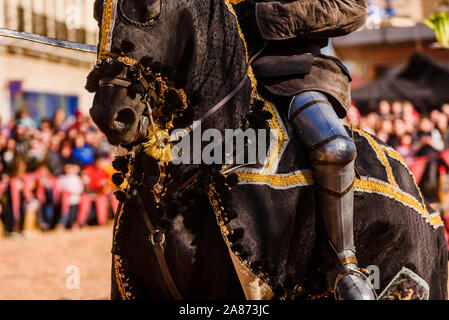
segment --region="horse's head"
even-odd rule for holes
[[[90,113],[94,121],[113,145],[126,145],[139,141],[147,135],[150,123],[148,115],[149,105],[155,117],[163,115],[160,128],[168,130],[187,127],[204,114],[221,99],[233,90],[246,75],[247,65],[245,45],[239,33],[238,24],[229,0],[96,0],[94,12],[100,27],[100,41],[98,47],[98,63],[88,78],[86,89],[96,93]],[[214,114],[215,122],[211,124],[218,129],[239,127],[245,111],[239,109],[242,105],[248,107],[248,97],[251,91],[251,85],[248,81],[245,87],[233,101],[235,106]]]
[[[90,113],[94,121],[106,135],[110,143],[114,145],[126,145],[139,139],[145,134],[149,123],[146,113],[148,109],[143,99],[147,94],[151,95],[161,85],[153,81],[159,74],[170,75],[179,82],[187,83],[191,75],[191,61],[194,48],[192,40],[192,14],[189,1],[179,0],[95,0],[94,15],[99,24],[100,30],[100,41],[98,47],[98,63],[89,76],[86,88],[92,92],[96,92]]]

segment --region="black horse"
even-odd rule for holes
[[[248,51],[230,0],[136,0],[130,1],[96,0],[95,15],[100,25],[99,63],[89,76],[86,88],[96,93],[90,114],[112,144],[125,146],[131,153],[115,161],[115,166],[126,175],[129,188],[117,194],[121,201],[121,208],[116,216],[113,242],[112,299],[145,299],[176,298],[166,281],[152,246],[146,219],[165,234],[165,259],[172,278],[181,296],[187,299],[242,299],[246,298],[311,299],[329,297],[332,263],[314,207],[313,180],[302,144],[285,117],[287,105],[275,106],[257,94],[257,85],[248,64]],[[380,292],[403,266],[411,269],[430,285],[430,299],[447,299],[447,250],[439,216],[433,213],[423,198],[410,172],[396,153],[375,138],[361,131],[350,131],[354,138],[358,151],[355,203],[355,239],[360,265],[376,264],[380,271]],[[175,165],[165,160],[163,147],[158,150],[157,143],[174,128],[186,128],[204,115],[231,92],[232,99],[202,122],[202,129],[269,128],[274,134],[265,159],[262,164],[228,170],[216,165]],[[156,129],[148,121],[148,105],[152,106]],[[115,182],[121,185],[125,176],[115,175]],[[116,6],[118,15],[111,14]]]

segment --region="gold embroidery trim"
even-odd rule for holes
[[[375,192],[393,199],[411,208],[421,215],[435,228],[440,226],[444,223],[439,215],[431,216],[427,210],[424,204],[421,203],[411,195],[401,190],[397,187],[393,186],[381,181],[368,178],[363,178],[361,179],[356,179],[354,187],[356,191],[365,192]],[[292,173],[283,175],[263,175],[256,173],[243,173],[239,174],[239,180],[241,184],[259,184],[266,185],[275,189],[287,189],[299,186],[312,186],[314,181],[313,180],[312,171],[297,171]]]
[[[389,156],[397,161],[402,164],[403,167],[405,168],[412,178],[415,186],[417,188],[419,195],[421,199],[422,206],[427,214],[429,214],[425,201],[424,196],[423,196],[420,188],[419,188],[415,178],[412,172],[411,172],[409,168],[406,164],[402,156],[395,150],[393,148],[384,146],[383,149],[387,152],[388,156]]]
[[[109,41],[109,34],[111,29],[113,5],[115,0],[105,0],[104,4],[103,5],[103,13],[101,29],[100,34],[101,39],[100,40],[99,57],[103,56],[103,54],[107,53],[107,49]]]
[[[257,94],[259,99],[261,99],[265,104],[265,109],[274,116],[268,121],[275,139],[272,139],[273,145],[271,145],[263,168],[260,173],[270,173],[275,174],[283,152],[285,149],[289,141],[287,133],[282,125],[282,121],[274,105],[260,97],[256,91],[257,81],[250,65],[248,72],[249,77],[250,77],[253,89],[250,97],[253,97]],[[235,16],[239,34],[244,44],[246,58],[246,62],[249,63],[249,55],[246,40],[242,31],[235,11],[233,7],[234,6],[245,0],[225,0],[226,5],[233,15]],[[242,171],[235,172],[239,175]]]
[[[236,5],[245,1],[247,0],[229,0],[230,3],[234,5]]]
[[[123,285],[119,271],[119,266],[120,262],[118,260],[118,256],[116,255],[114,255],[114,268],[116,281],[122,300],[129,300],[129,298]]]
[[[273,298],[274,294],[273,290],[266,280],[268,275],[256,275],[252,269],[250,264],[247,260],[243,260],[239,255],[232,251],[231,247],[232,245],[228,237],[230,233],[223,218],[222,213],[222,209],[218,194],[213,184],[211,184],[208,190],[208,194],[209,200],[213,208],[216,217],[217,223],[219,227],[226,245],[227,246],[233,262],[235,266],[235,269],[240,281],[242,281],[242,278],[250,278],[254,280],[258,280],[260,284],[259,285],[265,292],[263,299],[267,299],[268,300]],[[247,277],[242,277],[241,271],[244,271],[247,275]],[[247,296],[247,288],[242,288],[245,292],[245,296]],[[237,270],[241,268],[243,270]]]
[[[390,147],[384,146],[382,146],[383,150],[387,153],[387,155],[394,159],[398,161],[404,166],[407,168],[408,168],[403,158],[397,151]]]
[[[116,225],[113,231],[113,237],[115,243],[116,239],[116,238],[120,223],[121,219],[124,209],[124,205],[121,205],[121,206],[120,210],[116,219]]]
[[[313,177],[311,171],[296,171],[289,174],[279,174],[275,175],[267,174],[262,174],[250,172],[239,172],[238,176],[241,183],[248,184],[260,184],[267,185],[275,189],[286,189],[298,186],[308,186],[313,185]]]
[[[398,186],[395,180],[392,169],[386,156],[383,149],[368,133],[363,131],[359,129],[355,129],[353,130],[357,132],[367,140],[375,152],[377,156],[377,157],[384,167],[385,167],[388,179],[388,180],[392,186],[398,187]]]
[[[283,127],[282,122],[278,113],[274,106],[270,103],[262,99],[265,103],[266,109],[268,111],[274,116],[269,120],[269,124],[271,128],[271,132],[276,137],[272,141],[274,145],[270,149],[268,157],[265,165],[263,171],[265,173],[270,173],[275,174],[277,171],[278,165],[281,159],[283,153],[289,141],[288,136]]]
[[[110,58],[122,63],[130,67],[137,67],[141,69],[141,70],[145,70],[145,69],[138,61],[133,59],[126,56],[122,56],[111,52],[108,52],[104,51],[106,52],[101,52],[99,56],[99,60]]]
[[[440,215],[431,216],[423,205],[416,199],[411,195],[402,191],[398,188],[381,181],[379,181],[367,178],[362,178],[362,180],[356,180],[355,186],[355,190],[359,191],[372,192],[378,193],[392,198],[413,209],[424,217],[429,224],[436,228],[443,225],[443,222]]]

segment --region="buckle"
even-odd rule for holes
[[[153,246],[158,245],[162,246],[165,244],[166,238],[164,233],[159,230],[155,230],[154,233],[150,234],[149,239],[149,240]]]

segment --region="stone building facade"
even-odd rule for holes
[[[87,74],[92,67],[96,58],[95,54],[74,51],[23,40],[8,38],[0,36],[0,117],[4,120],[8,120],[17,111],[22,108],[27,108],[34,117],[43,118],[51,118],[56,108],[63,108],[71,115],[78,110],[86,113],[91,106],[92,96],[83,89]],[[98,38],[98,26],[93,17],[93,5],[95,0],[0,0],[0,27],[37,34],[48,37],[96,45]]]

